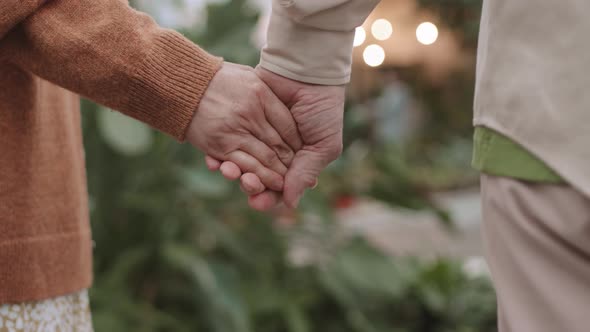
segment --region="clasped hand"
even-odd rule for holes
[[[253,69],[249,67],[225,62],[211,82],[201,101],[187,132],[188,141],[207,154],[206,161],[210,170],[219,171],[229,180],[240,180],[242,190],[249,196],[249,205],[256,210],[268,210],[283,201],[289,208],[296,208],[306,189],[316,186],[321,171],[341,155],[344,99],[344,86],[325,86],[306,84],[283,77],[261,68]]]

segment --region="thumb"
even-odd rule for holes
[[[317,179],[324,168],[331,162],[331,158],[328,158],[326,154],[318,151],[300,150],[296,154],[288,171],[285,177],[285,182],[283,194],[283,199],[286,205],[290,208],[296,208],[306,189],[315,187],[317,183]]]

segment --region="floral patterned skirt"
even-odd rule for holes
[[[0,305],[0,332],[93,332],[88,295],[88,292],[85,290],[81,292],[51,299],[35,302],[30,302],[18,304],[10,304]]]

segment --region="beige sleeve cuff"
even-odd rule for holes
[[[362,25],[365,19],[379,2],[379,0],[273,0],[273,11],[268,31],[267,44],[262,50],[261,61],[261,66],[280,75],[296,80],[308,83],[326,85],[341,85],[349,82],[352,62],[352,51],[355,31],[356,27]]]
[[[352,59],[352,48],[354,37],[354,31],[337,31],[325,30],[300,24],[276,12],[272,13],[267,39],[267,44],[262,51],[260,65],[266,69],[288,78],[312,84],[329,85],[340,85],[349,83]]]

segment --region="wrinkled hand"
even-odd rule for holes
[[[340,156],[342,149],[343,115],[345,92],[345,86],[324,86],[307,84],[291,80],[259,67],[255,70],[258,75],[272,90],[279,99],[289,108],[298,128],[303,144],[301,149],[294,149],[296,153],[285,176],[285,183],[283,191],[283,200],[288,207],[296,208],[306,189],[314,187],[317,183],[317,179],[323,169]],[[207,158],[208,167],[213,170],[221,168],[221,172],[228,178],[235,178],[244,172],[240,179],[242,188],[250,197],[249,202],[252,207],[259,210],[267,210],[279,203],[281,197],[279,192],[267,190],[265,183],[258,175],[229,162],[220,163],[213,155]]]
[[[227,168],[236,167],[254,176],[264,186],[277,191],[283,190],[284,180],[288,167],[294,158],[294,152],[300,149],[302,144],[293,118],[287,107],[275,96],[271,90],[256,74],[253,68],[229,63],[225,63],[214,77],[204,95],[189,127],[186,139],[193,145],[217,160],[229,162],[223,169],[228,174]]]

